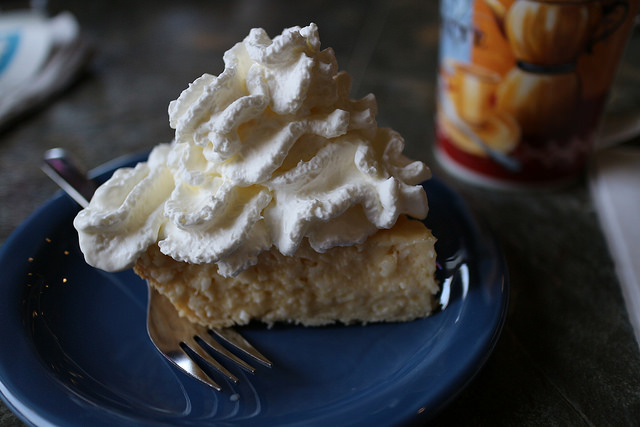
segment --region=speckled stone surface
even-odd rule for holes
[[[323,45],[334,47],[341,68],[354,74],[353,97],[359,97],[373,91],[379,102],[378,122],[402,132],[407,142],[407,153],[430,164],[435,174],[458,190],[473,211],[489,225],[506,254],[511,280],[511,298],[506,325],[498,345],[481,372],[434,420],[433,425],[640,425],[640,351],[629,322],[614,269],[585,180],[563,189],[549,192],[494,192],[454,180],[435,161],[432,154],[435,75],[438,41],[438,3],[434,1],[356,1],[332,0],[299,2],[248,0],[228,2],[164,1],[49,1],[50,12],[72,11],[96,49],[90,68],[76,84],[51,102],[0,133],[0,242],[4,241],[23,220],[58,189],[39,169],[42,152],[51,147],[65,147],[90,168],[118,156],[142,150],[173,138],[167,117],[167,105],[193,80],[204,72],[216,74],[223,70],[222,53],[247,34],[251,27],[264,27],[272,37],[288,26],[318,23]],[[615,112],[640,104],[640,35],[636,34],[622,67],[609,110]],[[23,425],[19,419],[0,403],[0,427]]]

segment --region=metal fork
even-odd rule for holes
[[[147,319],[147,329],[152,342],[167,359],[186,373],[218,391],[223,390],[209,373],[213,369],[234,383],[238,383],[238,378],[214,358],[212,353],[222,356],[249,372],[254,373],[256,369],[227,349],[221,342],[238,353],[271,368],[272,363],[237,332],[231,328],[211,329],[195,324],[180,316],[168,299],[149,285],[149,297]],[[86,207],[97,186],[63,149],[57,148],[46,151],[41,169],[82,207]]]

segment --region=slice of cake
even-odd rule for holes
[[[259,254],[257,263],[235,277],[224,277],[218,274],[216,264],[192,264],[178,261],[161,253],[157,245],[151,246],[138,260],[134,268],[137,273],[170,299],[181,314],[194,322],[213,327],[222,327],[248,323],[251,319],[258,319],[269,324],[282,321],[314,326],[338,322],[348,324],[357,322],[406,321],[429,315],[435,305],[434,296],[440,289],[433,279],[435,267],[434,237],[421,222],[401,217],[392,229],[379,231],[361,244],[344,247],[335,247],[323,253],[316,253],[305,241],[293,256],[284,256],[274,247]]]
[[[284,321],[307,325],[410,320],[431,314],[436,302],[434,238],[419,219],[427,217],[428,200],[421,183],[431,175],[426,165],[403,156],[404,140],[393,130],[376,126],[376,100],[372,94],[358,100],[349,99],[350,75],[339,71],[332,49],[321,50],[317,27],[291,27],[272,40],[258,28],[224,54],[225,70],[218,76],[203,74],[169,104],[170,126],[175,129],[175,141],[155,147],[146,162],[116,171],[111,179],[98,189],[88,207],[79,213],[74,222],[87,263],[110,272],[135,267],[135,271],[171,300],[181,314],[210,327],[244,324],[254,319],[269,323]]]

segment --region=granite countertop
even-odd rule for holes
[[[334,47],[341,68],[353,73],[353,98],[373,92],[379,101],[378,123],[398,130],[407,140],[406,154],[429,163],[434,173],[459,192],[473,211],[487,223],[504,250],[509,268],[511,292],[507,319],[500,341],[483,369],[434,421],[432,425],[637,425],[640,421],[640,355],[614,269],[585,178],[567,188],[543,192],[498,192],[475,187],[451,178],[432,156],[435,74],[438,46],[438,2],[400,0],[367,2],[336,0],[298,2],[247,0],[228,2],[115,1],[91,2],[64,0],[48,2],[50,12],[71,11],[96,49],[89,68],[70,89],[0,132],[0,244],[32,212],[58,190],[39,169],[42,152],[51,147],[65,147],[90,168],[118,156],[144,150],[173,138],[167,117],[167,104],[202,72],[217,74],[223,69],[221,54],[255,27],[264,27],[272,37],[286,27],[317,22],[323,45]],[[612,101],[638,105],[640,65],[640,37],[628,51]],[[21,421],[0,403],[0,427],[23,425]]]

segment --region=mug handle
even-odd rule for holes
[[[601,20],[602,24],[592,40],[589,43],[588,48],[588,52],[591,52],[595,44],[607,38],[619,28],[625,20],[629,11],[629,6],[628,1],[620,0],[605,4],[602,5],[602,16]],[[617,15],[614,15],[614,20],[610,22],[608,16],[615,12],[617,9],[618,11]]]
[[[640,108],[636,108],[621,114],[605,114],[603,121],[600,127],[595,148],[598,150],[608,148],[628,141],[636,137],[640,136]],[[635,37],[640,35],[640,13],[635,18],[631,37]]]

